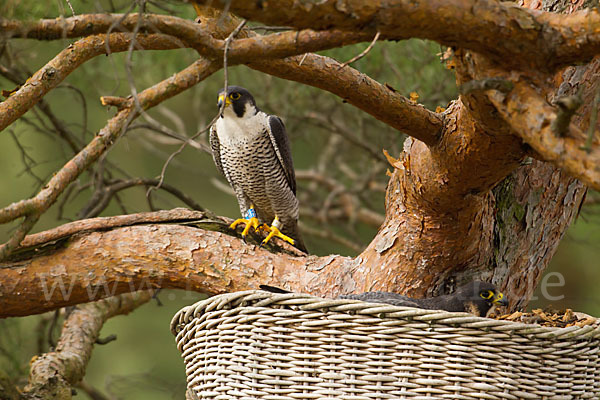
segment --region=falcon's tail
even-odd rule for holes
[[[260,289],[273,293],[282,294],[284,294],[293,293],[291,292],[281,288],[268,285],[259,285]]]
[[[295,247],[303,252],[307,254],[309,254],[309,253],[304,242],[299,230],[298,227],[297,223],[295,223],[289,227],[285,226],[283,232],[294,240],[294,247]]]

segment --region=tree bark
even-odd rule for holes
[[[455,49],[453,56],[459,84],[496,76],[512,84],[513,89],[507,93],[491,90],[465,93],[442,114],[433,113],[419,106],[413,106],[391,90],[346,67],[339,71],[333,61],[309,53],[307,65],[299,65],[301,57],[265,62],[249,57],[249,66],[285,78],[303,82],[334,92],[366,110],[381,102],[390,116],[372,114],[390,124],[404,127],[416,140],[409,138],[399,159],[389,158],[394,169],[386,193],[386,219],[370,245],[355,259],[339,256],[315,257],[273,253],[224,234],[188,225],[145,222],[129,226],[108,225],[90,232],[69,231],[39,253],[25,252],[14,256],[0,266],[0,316],[25,315],[148,287],[169,287],[215,293],[255,288],[260,284],[282,285],[290,289],[325,296],[372,290],[389,290],[419,296],[444,293],[459,283],[477,278],[494,282],[508,295],[511,310],[526,304],[565,231],[580,205],[586,189],[580,182],[546,162],[528,159],[530,154],[542,159],[551,148],[546,141],[536,146],[537,127],[545,136],[558,111],[539,100],[554,97],[559,82],[564,81],[559,94],[573,92],[578,85],[575,77],[593,76],[592,70],[566,76],[553,87],[549,83],[552,72],[572,57],[573,39],[588,38],[589,44],[578,60],[588,60],[597,38],[580,26],[583,20],[595,26],[596,14],[579,14],[566,21],[577,31],[569,33],[557,26],[554,15],[534,13],[501,3],[485,1],[473,9],[469,21],[482,29],[499,20],[485,10],[499,10],[513,36],[498,49],[491,47],[489,37],[479,37],[461,27],[449,41],[461,39],[465,49]],[[380,30],[391,38],[428,30],[414,25],[392,28],[394,22],[370,6],[355,11],[353,1],[322,2],[306,14],[297,1],[281,0],[269,2],[268,9],[261,14],[254,3],[234,1],[231,10],[271,23],[274,4],[287,5],[284,20],[294,26],[351,30],[364,26],[370,33]],[[108,140],[100,138],[90,144],[93,156],[62,170],[50,183],[64,187],[101,154]],[[456,0],[436,9],[435,2],[421,2],[417,14],[443,10],[438,19],[449,13],[450,18],[435,29],[450,29],[468,2]],[[324,47],[358,38],[338,33],[331,35],[311,31],[299,42],[308,49],[315,49],[307,38],[322,38]],[[140,101],[147,108],[197,82],[190,77],[186,84],[167,92],[165,84],[158,86],[167,95],[154,97],[152,88],[143,92]],[[550,44],[515,73],[507,56],[525,57],[531,33],[536,47]],[[134,109],[121,110],[100,136],[115,139]],[[578,132],[584,131],[592,108],[587,107],[571,123],[570,135],[557,139],[564,145]],[[0,210],[0,221],[29,214],[34,199]],[[215,31],[215,39],[197,44],[215,50],[237,22],[232,17],[223,32]],[[530,109],[523,114],[519,105],[532,98],[539,105],[542,125],[534,125]],[[272,55],[294,54],[288,36],[274,48]],[[247,38],[247,48],[238,47],[239,57],[260,48],[261,38]],[[572,174],[585,163],[575,163],[580,152],[566,156],[564,166]],[[204,77],[216,70],[220,61],[201,60]],[[572,54],[537,70],[531,69],[548,62],[547,54]],[[402,115],[416,114],[406,125],[400,117],[389,114],[397,110]],[[595,89],[584,85],[583,96],[589,99]],[[396,13],[411,4],[397,0]],[[42,199],[46,209],[58,194]],[[208,27],[216,24],[214,16],[202,21]],[[441,7],[452,3],[460,7],[454,11]],[[40,247],[39,238],[24,239]],[[339,8],[329,16],[325,11],[334,6]],[[348,13],[357,13],[355,20],[347,20]],[[593,161],[597,155],[593,152],[587,157]]]

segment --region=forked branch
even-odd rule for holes
[[[28,385],[24,392],[24,398],[65,399],[71,399],[72,386],[78,383],[84,376],[95,343],[106,320],[116,315],[127,314],[150,300],[154,291],[141,291],[139,292],[126,294],[79,306],[74,309],[66,319],[55,351],[50,352],[37,357],[32,361]]]
[[[372,1],[330,0],[308,3],[291,0],[274,0],[267,2],[236,0],[225,2],[210,0],[194,0],[201,4],[208,4],[222,8],[227,4],[229,11],[243,18],[269,24],[290,26],[299,29],[311,28],[317,30],[339,29],[351,32],[360,31],[373,36],[379,31],[383,37],[396,40],[412,38],[430,39],[444,45],[477,51],[507,68],[553,71],[570,64],[588,61],[600,52],[600,14],[595,11],[586,11],[563,15],[526,9],[510,3],[491,0],[428,0],[416,2],[409,0]]]

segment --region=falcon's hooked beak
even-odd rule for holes
[[[231,101],[228,96],[225,95],[227,94],[221,94],[218,96],[218,100],[217,104],[219,108],[221,108],[223,104],[224,102],[226,107],[232,104]]]
[[[507,306],[508,305],[508,301],[506,297],[500,292],[496,292],[493,300],[492,303],[495,304],[503,306]]]

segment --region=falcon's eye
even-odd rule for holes
[[[240,93],[235,92],[230,94],[230,98],[233,100],[237,100],[241,97]]]
[[[480,293],[480,297],[487,300],[491,299],[494,295],[494,292],[490,290],[485,290],[487,291],[483,291]]]

